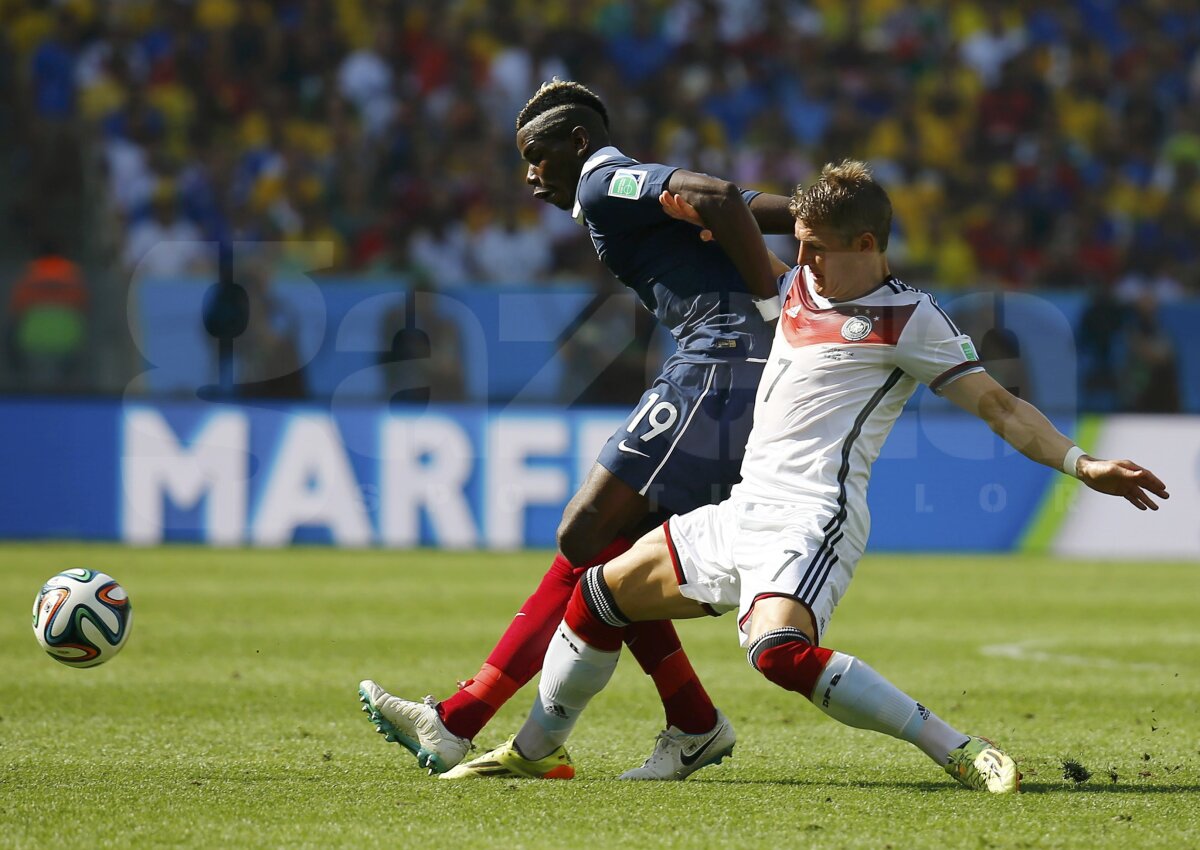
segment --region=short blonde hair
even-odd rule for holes
[[[820,178],[806,189],[802,184],[796,188],[789,203],[789,210],[796,219],[802,221],[809,227],[827,227],[835,231],[845,242],[864,232],[872,232],[881,251],[886,250],[891,227],[892,207],[888,195],[874,179],[869,165],[865,162],[847,159],[838,164],[828,163],[823,166]]]

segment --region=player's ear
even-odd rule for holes
[[[589,148],[590,138],[587,128],[579,124],[572,129],[570,136],[572,148],[576,156],[582,159],[586,157]]]
[[[878,250],[878,243],[873,233],[866,231],[859,235],[855,243],[857,250],[861,252],[870,252]]]

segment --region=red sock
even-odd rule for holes
[[[612,626],[604,622],[595,615],[584,600],[582,585],[577,585],[570,598],[562,622],[590,647],[608,652],[614,652],[620,649],[625,628]]]
[[[540,670],[550,640],[563,618],[568,602],[583,570],[590,566],[607,562],[629,548],[633,541],[618,537],[589,564],[574,566],[559,554],[535,591],[526,601],[477,674],[459,691],[440,703],[439,712],[447,728],[457,736],[473,739],[504,704]]]
[[[673,624],[669,621],[654,621],[630,624],[625,630],[624,641],[642,668],[653,680],[664,706],[667,725],[676,727],[688,734],[698,734],[711,730],[717,723],[716,710],[683,649]]]
[[[759,653],[756,664],[759,670],[767,679],[785,689],[797,692],[808,698],[813,699],[813,690],[833,652],[826,648],[812,645],[804,641],[796,640],[769,648]]]

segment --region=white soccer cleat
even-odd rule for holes
[[[390,695],[372,680],[363,680],[359,686],[360,700],[372,723],[387,741],[398,743],[410,751],[417,759],[418,765],[434,773],[443,773],[457,765],[473,745],[470,740],[456,736],[445,727],[436,709],[437,701],[428,695],[421,703],[406,700]]]
[[[713,729],[701,734],[687,734],[673,726],[659,733],[654,750],[642,766],[623,773],[618,779],[625,780],[682,780],[703,767],[718,763],[732,754],[736,739],[735,732],[729,720],[718,710],[716,724]]]

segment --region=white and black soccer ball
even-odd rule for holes
[[[108,574],[85,568],[75,568],[66,570],[50,578],[37,594],[33,607],[33,631],[40,645],[55,660],[72,667],[92,667],[109,660],[119,652],[128,638],[132,620],[130,601],[124,589]]]

